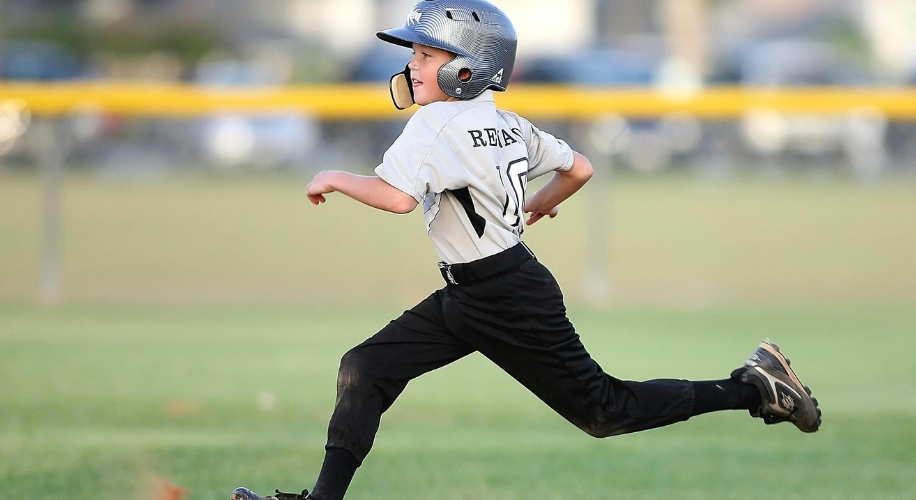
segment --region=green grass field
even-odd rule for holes
[[[767,426],[741,412],[714,414],[650,432],[596,441],[572,427],[478,355],[415,380],[384,419],[375,448],[356,476],[348,499],[742,499],[751,498],[916,499],[916,389],[916,260],[916,193],[912,184],[734,180],[713,182],[683,179],[621,179],[610,188],[605,264],[610,271],[611,294],[602,307],[587,306],[582,288],[587,266],[588,193],[570,203],[557,219],[529,229],[526,238],[557,275],[569,298],[570,315],[590,351],[606,370],[622,378],[719,378],[741,363],[763,337],[778,341],[822,404],[825,426],[815,435],[803,435],[789,425]],[[40,183],[35,177],[3,174],[0,183],[0,497],[22,499],[152,499],[158,494],[157,479],[188,488],[186,499],[225,499],[238,484],[264,491],[310,488],[320,465],[340,355],[440,283],[420,216],[382,215],[337,198],[317,209],[307,205],[299,179],[172,179],[141,183],[69,177],[63,189],[64,302],[53,307],[36,304],[40,269]]]

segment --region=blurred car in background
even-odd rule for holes
[[[326,124],[325,130],[327,139],[333,144],[339,144],[341,149],[355,156],[349,160],[353,163],[375,166],[380,162],[384,153],[401,133],[410,113],[404,112],[401,119],[377,121],[343,121]],[[350,68],[344,75],[344,80],[349,83],[362,84],[377,84],[380,88],[379,99],[390,99],[386,89],[392,76],[403,71],[412,57],[410,49],[390,44],[371,44],[369,49],[362,52],[349,64]],[[354,151],[348,144],[360,144],[358,151]]]
[[[217,169],[231,169],[239,167],[252,167],[260,169],[268,169],[283,166],[301,166],[318,142],[320,127],[316,120],[298,111],[264,113],[259,115],[227,112],[214,114],[202,120],[197,127],[198,145],[206,162]],[[254,62],[226,59],[206,62],[200,65],[197,72],[196,82],[215,91],[225,87],[276,86],[282,84],[269,69]]]
[[[42,40],[3,40],[0,52],[0,80],[31,81],[42,81],[75,79],[83,76],[83,65],[79,57],[59,43]],[[0,101],[0,156],[13,155],[23,152],[24,147],[22,139],[31,124],[31,115],[25,103],[14,100],[9,101]]]
[[[690,156],[698,151],[704,138],[703,124],[693,116],[682,114],[672,114],[655,120],[627,118],[619,115],[608,115],[597,120],[583,132],[570,132],[598,152],[612,157],[623,166],[639,172],[654,172],[663,170],[676,162],[688,162]],[[666,66],[665,54],[661,47],[635,48],[599,47],[575,52],[571,54],[543,56],[519,62],[512,79],[527,83],[603,87],[657,87],[665,76]]]
[[[41,81],[73,79],[83,77],[84,67],[79,57],[59,43],[51,41],[39,40],[4,40],[0,52],[0,79]]]
[[[888,124],[886,118],[876,110],[864,108],[840,115],[832,115],[809,113],[785,113],[764,107],[747,111],[740,124],[743,142],[752,152],[764,158],[778,159],[780,164],[801,166],[847,164],[859,175],[869,176],[877,174],[886,164],[885,136]],[[820,86],[862,86],[874,83],[868,71],[850,57],[845,57],[833,46],[817,40],[801,38],[776,38],[746,44],[730,54],[727,61],[737,84],[752,87],[777,90],[782,88]]]
[[[659,51],[649,50],[635,50],[608,48],[596,48],[565,55],[549,55],[518,62],[514,75],[517,80],[526,82],[591,86],[640,86],[651,85],[654,81],[657,69],[663,61],[664,54]]]
[[[412,58],[410,49],[390,44],[372,44],[370,49],[363,52],[351,63],[350,68],[345,77],[346,81],[360,83],[389,82],[391,77],[395,74],[403,71]]]

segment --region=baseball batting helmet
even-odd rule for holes
[[[414,42],[454,53],[456,57],[441,67],[437,78],[440,89],[447,95],[462,99],[470,99],[489,89],[504,91],[508,84],[515,62],[517,45],[517,36],[511,21],[500,9],[484,0],[421,0],[412,8],[403,27],[385,30],[376,34],[382,41],[411,48]],[[392,97],[397,107],[403,109],[413,104],[412,89],[409,84],[409,69],[392,77]],[[410,100],[406,102],[405,90],[410,93]],[[470,71],[461,74],[462,70]]]

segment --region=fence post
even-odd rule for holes
[[[63,298],[62,265],[60,241],[61,223],[61,197],[65,148],[64,137],[60,121],[49,118],[33,122],[35,156],[39,160],[42,182],[42,251],[41,274],[39,286],[39,300],[46,305],[58,305]]]
[[[594,167],[593,178],[589,181],[586,238],[586,277],[583,284],[586,297],[594,306],[605,307],[613,297],[612,272],[609,262],[611,250],[608,243],[611,229],[610,214],[611,208],[609,193],[611,186],[615,158],[628,149],[632,140],[632,129],[626,118],[618,114],[609,113],[600,116],[593,120],[581,123],[575,128],[578,142],[587,148],[587,154]]]
[[[609,194],[612,162],[609,156],[599,154],[594,159],[594,171],[588,192],[588,205],[586,219],[586,277],[584,283],[584,289],[587,299],[593,306],[602,307],[606,306],[611,294],[611,273],[608,265],[609,249],[607,241],[611,230],[609,217],[610,205]]]

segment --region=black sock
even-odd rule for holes
[[[310,496],[318,500],[342,500],[359,465],[360,461],[349,451],[340,448],[328,447],[326,451],[326,455],[320,472],[314,488]]]
[[[748,410],[758,408],[761,403],[759,391],[755,386],[730,378],[724,380],[692,382],[696,397],[692,415],[698,415],[715,411],[742,409]]]

